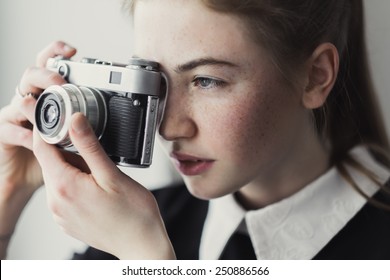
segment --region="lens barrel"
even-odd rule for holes
[[[72,115],[77,112],[83,113],[89,121],[97,137],[100,138],[105,128],[107,119],[107,110],[104,98],[104,93],[99,90],[93,88],[78,86],[71,84],[67,84],[60,86],[55,85],[47,88],[41,95],[37,101],[35,112],[36,125],[41,136],[48,144],[55,144],[64,148],[72,149],[73,145],[70,140],[68,133]]]

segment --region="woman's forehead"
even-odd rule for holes
[[[136,6],[134,13],[135,51],[137,55],[159,60],[158,54],[171,55],[176,57],[189,55],[192,57],[184,60],[188,60],[194,57],[214,56],[217,54],[222,57],[240,56],[241,53],[249,48],[254,48],[259,49],[259,46],[251,40],[245,27],[243,22],[236,17],[214,11],[208,8],[200,1],[185,1],[175,0],[163,1],[151,0],[139,2]]]

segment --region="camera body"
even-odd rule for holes
[[[70,140],[68,132],[72,115],[77,112],[81,112],[86,116],[108,156],[118,165],[126,166],[147,167],[152,163],[153,150],[155,134],[158,124],[162,117],[167,83],[165,76],[159,70],[159,64],[155,62],[136,58],[130,60],[129,64],[121,64],[85,58],[78,62],[57,57],[48,59],[46,67],[51,70],[58,73],[67,80],[68,84],[60,86],[56,85],[48,87],[39,97],[35,108],[35,121],[40,135],[47,143],[54,144],[68,151],[77,152]]]

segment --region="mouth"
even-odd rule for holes
[[[206,159],[190,155],[183,154],[175,152],[174,151],[171,155],[171,156],[174,160],[175,164],[177,168],[183,175],[188,176],[195,176],[203,174],[211,168],[215,161],[210,159]]]

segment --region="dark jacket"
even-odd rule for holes
[[[367,203],[347,224],[313,259],[345,260],[360,259],[385,259],[390,260],[390,212]],[[161,213],[169,236],[178,259],[186,260],[199,258],[199,248],[201,235],[205,218],[207,214],[208,202],[195,198],[189,193],[184,185],[178,185],[153,191],[160,208]],[[104,252],[89,247],[83,254],[74,254],[74,259],[114,259],[116,258]],[[374,198],[390,205],[390,196],[378,191]],[[390,180],[385,184],[390,186]],[[234,254],[230,257],[234,258]]]

